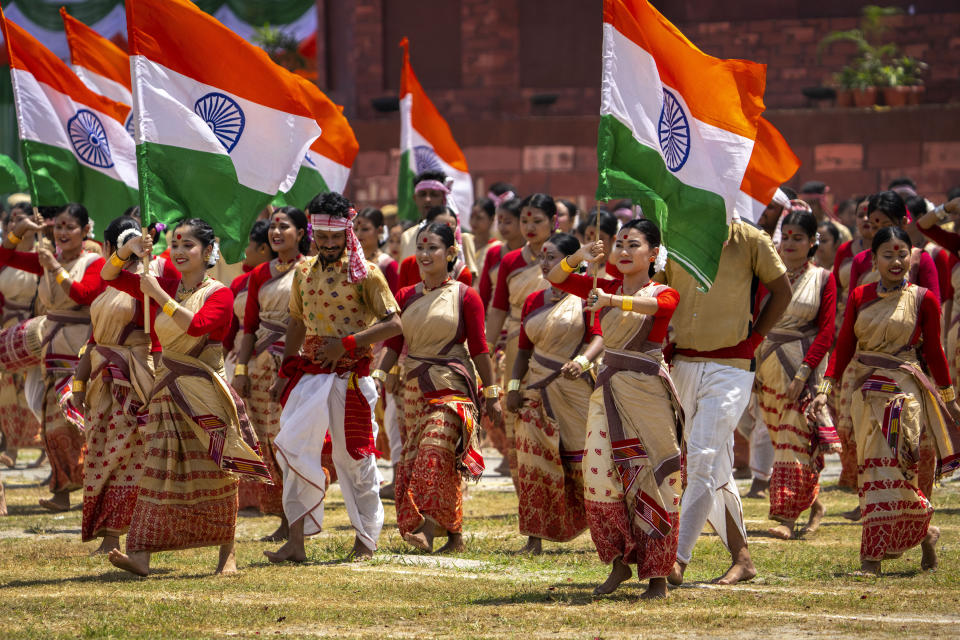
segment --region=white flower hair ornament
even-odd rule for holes
[[[664,270],[667,262],[668,254],[667,248],[662,243],[658,249],[657,256],[654,263],[654,269],[655,273],[659,272]]]
[[[212,246],[212,250],[209,258],[207,261],[207,266],[208,268],[212,267],[216,265],[220,258],[220,245],[218,239],[214,239]]]
[[[140,230],[132,228],[124,231],[119,234],[117,241],[117,246],[122,247],[131,239],[142,235]]]

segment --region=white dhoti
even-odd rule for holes
[[[384,420],[390,451],[390,459],[392,466],[396,467],[401,459],[403,445],[399,420],[400,418],[396,396],[393,394],[387,393],[385,401]]]
[[[359,539],[367,547],[375,551],[384,520],[384,511],[379,495],[379,485],[382,480],[373,455],[356,460],[346,451],[344,429],[344,415],[348,376],[341,377],[334,374],[303,375],[292,390],[280,417],[280,430],[274,441],[278,454],[277,461],[283,472],[283,502],[285,515],[291,524],[304,517],[304,531],[306,535],[316,534],[322,530],[326,478],[321,465],[321,457],[326,433],[329,428],[332,442],[332,457],[350,521]],[[358,379],[358,387],[370,406],[374,439],[378,426],[372,416],[377,399],[376,385],[371,377]]]
[[[738,424],[737,430],[749,443],[749,462],[753,479],[764,481],[769,481],[772,471],[775,454],[771,438],[760,411],[758,393],[752,392],[747,406]]]
[[[682,496],[677,557],[680,563],[689,564],[694,546],[706,522],[710,523],[725,546],[729,548],[726,513],[730,514],[742,537],[746,540],[741,501],[733,475],[733,458],[734,432],[750,398],[755,373],[711,362],[694,362],[679,360],[674,362],[671,372],[685,415],[684,437],[687,451],[686,458],[687,485]]]

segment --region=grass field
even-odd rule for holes
[[[609,571],[598,560],[587,532],[568,545],[545,543],[545,555],[531,559],[517,554],[524,541],[517,532],[516,497],[499,482],[472,487],[465,503],[465,532],[470,551],[451,560],[412,552],[397,535],[393,502],[385,503],[387,520],[377,558],[362,564],[342,561],[354,541],[339,491],[334,485],[328,498],[326,531],[308,542],[309,562],[300,566],[274,566],[265,561],[261,551],[276,546],[255,541],[276,526],[273,517],[240,517],[237,530],[239,575],[214,577],[215,548],[155,554],[153,576],[142,580],[115,569],[103,558],[87,555],[97,545],[79,543],[80,511],[49,515],[35,505],[46,490],[6,476],[9,516],[0,520],[0,638],[230,638],[299,637],[376,638],[392,637],[513,638],[720,637],[956,637],[960,617],[960,482],[950,482],[935,490],[935,524],[941,527],[940,569],[933,573],[919,572],[920,549],[911,550],[898,560],[884,563],[884,577],[877,579],[848,576],[858,565],[860,528],[836,515],[855,505],[855,497],[827,484],[822,495],[828,512],[824,527],[808,541],[784,542],[765,536],[767,504],[756,500],[744,501],[752,553],[760,575],[752,582],[734,587],[716,587],[709,582],[727,567],[728,557],[715,536],[705,534],[698,543],[685,587],[673,589],[665,602],[640,602],[641,584],[634,578],[609,597],[593,598],[590,591]]]

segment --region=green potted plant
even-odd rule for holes
[[[923,74],[929,66],[926,63],[910,56],[903,56],[899,63],[902,70],[902,82],[903,86],[907,87],[907,104],[914,105],[919,104],[925,89],[923,81]]]

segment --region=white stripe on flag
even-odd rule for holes
[[[130,106],[132,105],[132,95],[131,91],[121,84],[111,79],[78,65],[72,65],[72,69],[85,85],[94,92],[117,102]]]

